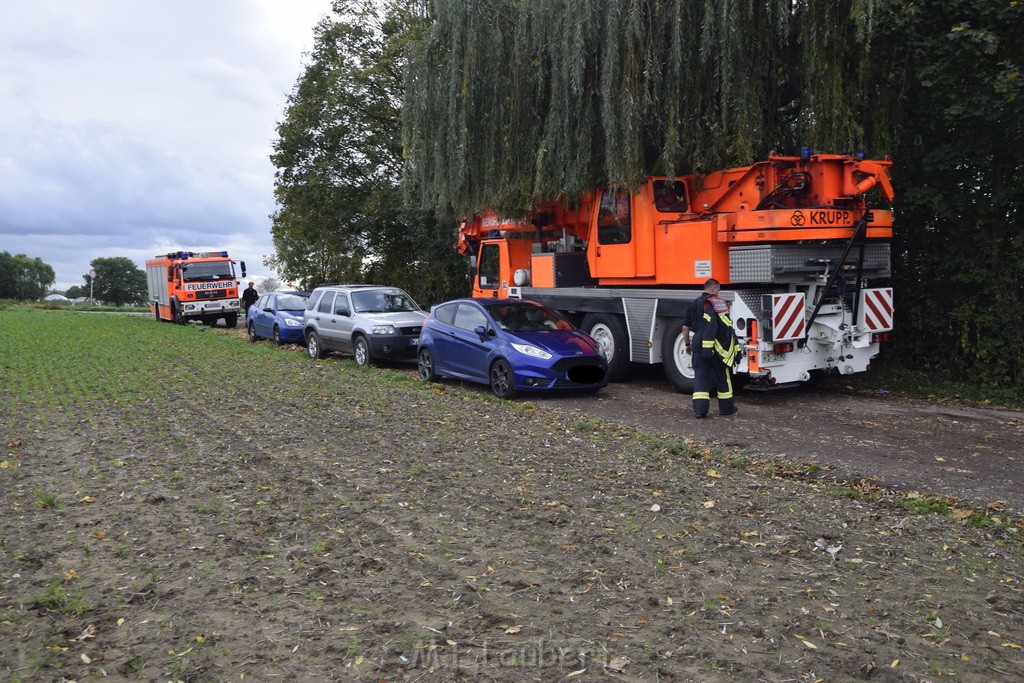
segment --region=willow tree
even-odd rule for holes
[[[775,149],[795,151],[802,144],[832,151],[862,151],[866,142],[878,143],[859,120],[865,55],[868,50],[876,0],[763,0],[750,2],[691,0],[433,0],[429,31],[413,48],[407,69],[404,107],[405,183],[414,203],[461,214],[487,205],[506,211],[524,210],[540,196],[572,195],[597,184],[635,186],[643,176],[707,170],[752,161]]]

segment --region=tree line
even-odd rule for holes
[[[82,275],[83,285],[70,288],[62,293],[71,299],[89,296],[108,305],[119,306],[145,303],[147,296],[146,273],[127,257],[100,257],[90,261],[90,268],[96,274],[94,279],[87,274]],[[55,281],[55,273],[52,267],[37,257],[32,258],[23,254],[13,255],[6,251],[0,253],[0,299],[31,301],[41,299],[49,293],[55,293],[50,289]]]
[[[276,255],[271,264],[288,278],[312,284],[329,281],[386,281],[403,286],[426,303],[468,293],[467,269],[451,248],[457,217],[486,205],[508,212],[525,209],[536,198],[608,184],[632,186],[644,175],[696,172],[752,163],[774,150],[793,153],[805,144],[821,151],[892,155],[897,198],[892,283],[896,289],[897,329],[887,351],[906,367],[1002,386],[1024,385],[1024,230],[1020,208],[1024,195],[1024,20],[1024,3],[1001,0],[936,0],[926,4],[892,0],[762,0],[746,3],[708,3],[701,0],[391,0],[375,5],[339,0],[315,31],[313,49],[287,103],[273,154],[278,211],[271,218]]]

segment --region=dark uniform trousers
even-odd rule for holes
[[[719,412],[726,415],[735,412],[730,370],[724,363],[720,355],[716,354],[708,357],[696,350],[693,356],[694,380],[694,391],[692,395],[693,408],[695,415],[706,415],[709,409],[710,399],[713,394],[718,396]]]

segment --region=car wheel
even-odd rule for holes
[[[583,319],[581,327],[584,331],[598,342],[604,353],[608,366],[608,373],[610,381],[615,381],[623,379],[628,375],[630,368],[628,345],[628,336],[624,323],[619,316],[607,314],[589,314]]]
[[[432,382],[437,381],[438,377],[435,370],[434,360],[431,353],[428,349],[424,348],[419,351],[418,358],[418,373],[420,378],[427,382]]]
[[[313,359],[318,360],[324,358],[324,351],[321,345],[318,334],[314,331],[309,331],[306,338],[308,355]]]
[[[497,398],[510,399],[516,396],[515,381],[514,374],[510,365],[503,359],[497,359],[491,367],[489,375],[489,384],[492,391]]]
[[[361,367],[366,367],[374,365],[374,360],[371,354],[368,342],[364,336],[359,336],[355,338],[353,346],[353,352],[355,363]]]
[[[281,346],[285,343],[280,334],[280,328],[277,324],[273,327],[272,336],[273,341],[277,346]]]
[[[692,393],[694,389],[693,355],[686,353],[686,339],[682,331],[683,320],[679,318],[670,320],[665,329],[662,340],[663,370],[669,382],[682,393]]]
[[[257,342],[259,339],[255,331],[255,327],[253,323],[249,323],[247,327],[248,333],[248,338],[250,342]]]

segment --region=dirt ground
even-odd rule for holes
[[[484,390],[449,382],[423,386],[406,369],[360,370],[347,358],[295,363],[295,391],[253,408],[244,397],[275,392],[273,387],[216,387],[183,381],[161,400],[160,414],[177,418],[154,422],[152,409],[111,404],[104,415],[51,414],[43,428],[36,419],[0,411],[5,466],[0,471],[0,679],[11,680],[724,681],[933,681],[1017,681],[1024,671],[1024,530],[1010,508],[1019,509],[1020,414],[936,406],[833,389],[780,395],[741,395],[739,417],[694,421],[683,397],[652,381],[618,384],[597,396],[494,402]],[[917,514],[892,502],[865,500],[870,484],[838,494],[830,482],[850,475],[910,491],[929,490],[980,504],[980,510],[952,500],[953,515]],[[801,476],[771,476],[799,470],[795,463],[820,463]],[[64,504],[48,506],[38,492],[54,492]],[[194,406],[213,402],[223,409],[197,412]]]

